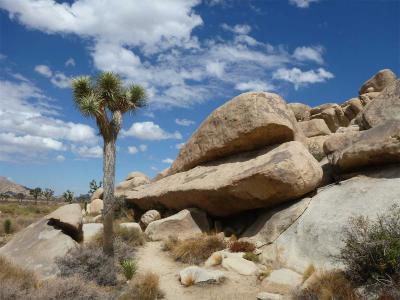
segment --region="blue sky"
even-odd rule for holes
[[[102,70],[109,70],[119,73],[126,83],[138,83],[146,87],[150,96],[149,107],[130,116],[125,116],[123,130],[118,142],[116,182],[122,181],[129,172],[136,170],[153,176],[168,166],[178,153],[179,145],[185,142],[211,111],[236,95],[251,90],[262,90],[278,93],[289,102],[302,102],[312,106],[327,102],[342,102],[356,95],[361,84],[380,69],[389,68],[398,74],[400,70],[400,1],[322,0],[278,0],[260,1],[218,0],[172,0],[168,1],[114,0],[85,0],[67,1],[41,0],[0,0],[0,174],[29,187],[51,187],[59,193],[69,189],[81,194],[87,192],[90,179],[102,179],[101,142],[93,120],[84,119],[73,107],[69,85],[72,77],[80,75],[93,75]]]

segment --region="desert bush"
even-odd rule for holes
[[[27,299],[36,300],[53,300],[57,299],[70,300],[96,300],[101,299],[103,300],[112,299],[111,295],[101,288],[77,276],[74,276],[66,278],[58,278],[50,280],[43,282],[39,288],[31,293]]]
[[[163,294],[159,287],[159,276],[152,272],[147,272],[138,276],[133,284],[133,288],[131,290],[131,294],[135,300],[152,300],[159,299],[163,298]]]
[[[29,271],[15,265],[4,258],[4,257],[0,256],[0,282],[5,282],[6,280],[13,281],[17,282],[19,287],[23,290],[32,288],[37,286],[38,282],[35,275],[32,271]]]
[[[124,227],[122,227],[118,226],[115,232],[116,236],[118,237],[127,243],[132,247],[136,247],[138,246],[145,245],[144,244],[146,240],[145,239],[144,233],[140,230],[131,229]]]
[[[11,226],[12,224],[10,219],[6,219],[3,224],[5,234],[11,234],[12,231]]]
[[[344,240],[345,245],[338,258],[345,266],[346,276],[358,286],[365,286],[373,290],[385,289],[400,285],[400,206],[394,205],[385,213],[377,217],[376,222],[361,216],[352,218],[345,229]]]
[[[246,252],[243,256],[244,259],[255,262],[256,263],[260,262],[259,261],[259,256],[255,254],[252,252]]]
[[[137,267],[135,260],[130,259],[126,259],[121,262],[121,267],[122,267],[125,278],[128,280],[132,279],[133,275],[136,273]]]
[[[91,244],[82,246],[71,249],[65,256],[56,259],[56,263],[60,270],[60,276],[65,277],[69,277],[77,274],[87,281],[93,281],[100,285],[106,286],[107,285],[116,285],[116,270],[114,262],[114,259],[104,254],[101,248]]]
[[[231,252],[253,252],[255,249],[256,248],[254,244],[250,242],[244,241],[234,241],[230,243],[229,248]]]
[[[340,271],[332,271],[328,272],[323,272],[317,275],[313,281],[304,289],[300,289],[292,293],[291,298],[295,300],[309,300],[313,299],[318,300],[329,300],[333,299],[338,300],[361,300],[361,297],[354,291],[354,287],[351,285],[350,281],[346,278],[344,273]]]
[[[161,250],[164,251],[171,251],[178,241],[178,239],[177,238],[173,236],[169,236],[166,240],[164,240],[161,246]]]
[[[205,261],[211,254],[215,252],[226,248],[224,240],[220,236],[214,235],[201,234],[194,237],[183,240],[178,240],[170,247],[172,247],[170,251],[175,259],[182,262],[192,264],[198,264]]]

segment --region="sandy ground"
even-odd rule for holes
[[[178,272],[189,265],[176,262],[170,257],[168,253],[161,250],[161,242],[147,242],[144,246],[139,248],[137,254],[138,268],[138,273],[145,272],[148,270],[157,273],[160,277],[160,286],[165,295],[165,300],[223,300],[227,299],[232,300],[247,300],[256,299],[257,294],[261,291],[261,287],[257,282],[256,276],[245,276],[232,272],[226,270],[221,267],[213,268],[223,271],[227,279],[222,284],[209,284],[198,286],[185,287],[180,284]]]

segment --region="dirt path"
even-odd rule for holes
[[[227,278],[225,282],[219,285],[210,284],[199,286],[183,287],[179,281],[179,271],[190,265],[188,265],[176,262],[171,258],[167,252],[161,251],[161,242],[147,242],[145,246],[138,248],[137,257],[139,269],[139,273],[144,272],[148,270],[157,273],[160,277],[160,285],[165,295],[165,300],[223,300],[227,299],[232,300],[255,300],[257,295],[261,290],[260,286],[257,282],[256,276],[243,276],[233,272],[230,272],[220,267],[215,268],[224,272]]]

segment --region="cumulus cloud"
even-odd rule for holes
[[[52,75],[53,74],[51,70],[48,66],[44,65],[38,65],[36,66],[35,66],[34,70],[38,73],[46,77],[50,78]]]
[[[254,81],[242,82],[235,85],[235,89],[236,89],[240,91],[272,91],[276,88],[271,84],[269,83],[256,80]]]
[[[50,151],[65,151],[67,143],[95,144],[98,139],[94,128],[84,124],[71,122],[67,122],[61,119],[58,107],[54,105],[54,101],[45,96],[42,91],[24,77],[19,79],[13,76],[18,81],[4,80],[0,80],[0,134],[2,134],[2,140],[0,150],[0,157],[4,160],[13,160],[17,153],[20,160],[37,156],[41,156]]]
[[[163,159],[162,162],[168,164],[172,164],[174,160],[170,158],[165,158],[167,159]]]
[[[55,159],[56,159],[56,161],[60,162],[65,161],[66,158],[62,155],[57,155]]]
[[[319,64],[323,64],[324,62],[322,55],[324,49],[320,46],[316,46],[318,47],[297,47],[294,52],[293,55],[294,58],[300,61],[305,61],[310,60],[308,61],[313,61]]]
[[[177,131],[170,133],[161,128],[160,126],[152,122],[137,122],[132,124],[128,130],[122,130],[122,136],[128,136],[135,137],[139,139],[148,140],[155,140],[176,139],[182,139],[182,135]]]
[[[289,54],[286,46],[276,46],[259,41],[250,36],[251,28],[248,24],[222,25],[224,29],[234,33],[231,37],[200,39],[193,34],[193,30],[203,24],[202,18],[194,10],[201,0],[148,1],[132,0],[77,0],[70,4],[66,2],[61,3],[51,0],[31,1],[1,0],[0,7],[9,12],[9,16],[30,28],[39,30],[51,34],[74,34],[89,41],[89,51],[96,69],[118,72],[126,82],[133,82],[143,85],[148,91],[151,104],[154,109],[169,107],[188,107],[220,96],[224,96],[227,88],[233,89],[238,86],[239,90],[253,89],[255,77],[259,81],[256,87],[264,89],[272,87],[273,72],[281,68],[291,68],[307,62],[322,61],[322,54],[318,55],[318,49],[299,49],[293,54]],[[51,82],[60,87],[69,87],[69,78],[61,73],[52,71]],[[108,12],[112,5],[113,13]],[[246,87],[250,82],[252,87]]]
[[[175,119],[175,123],[178,125],[183,126],[189,126],[195,124],[195,122],[191,120],[185,119],[177,119],[179,118]]]
[[[309,7],[312,2],[317,2],[320,0],[289,0],[289,3],[296,6],[300,8],[305,8]]]
[[[103,151],[101,147],[97,145],[98,146],[92,146],[92,147],[84,145],[83,146],[71,145],[71,151],[81,157],[86,158],[101,158],[103,155]]]
[[[144,152],[147,151],[148,147],[146,146],[148,145],[143,144],[139,145],[139,147],[140,151]]]
[[[319,68],[316,70],[303,71],[298,68],[286,69],[281,68],[277,70],[274,74],[274,78],[286,81],[293,83],[296,89],[302,86],[305,86],[313,83],[324,82],[329,79],[334,78],[334,75],[322,68]]]
[[[138,148],[134,146],[129,146],[128,148],[128,152],[131,154],[135,154],[139,152]]]
[[[65,63],[66,68],[67,67],[70,66],[74,67],[76,64],[74,59],[73,58],[69,58]]]
[[[48,65],[36,65],[34,69],[36,72],[50,79],[51,83],[56,86],[60,88],[70,88],[71,84],[72,78],[67,76],[61,72],[53,72]]]

